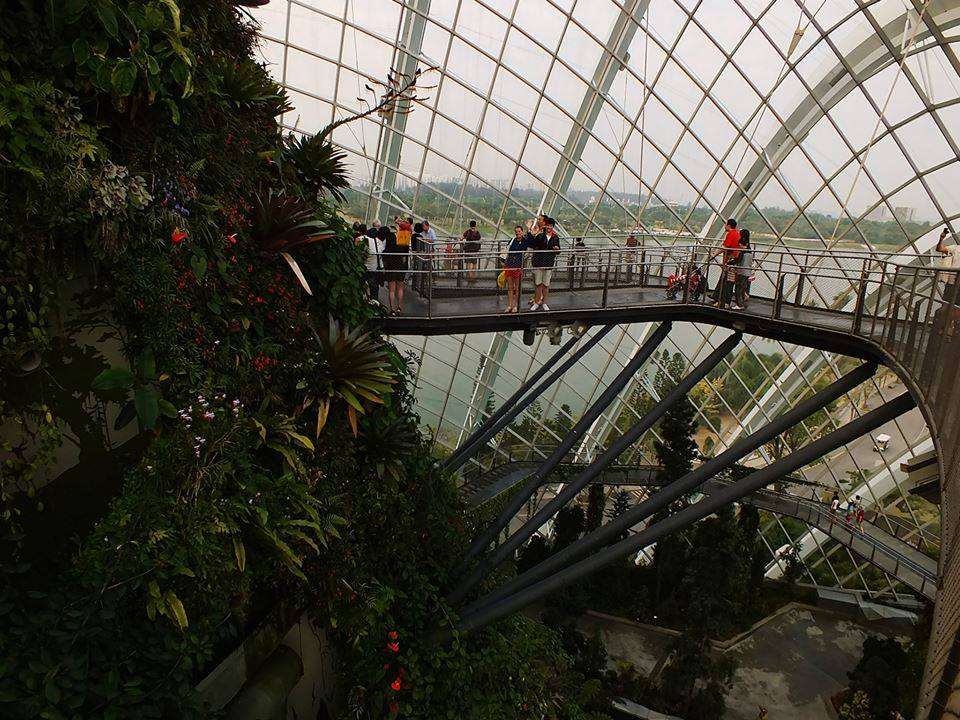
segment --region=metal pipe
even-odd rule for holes
[[[458,570],[459,574],[465,572],[467,563],[481,553],[509,523],[540,484],[542,478],[550,473],[579,439],[621,391],[669,333],[672,322],[662,322],[637,351],[631,360],[608,386],[601,395],[564,437],[558,446],[541,464],[528,479],[521,491],[516,494],[493,523],[474,540]],[[452,604],[459,602],[473,586],[474,574],[456,587],[447,599]]]
[[[603,338],[615,325],[604,326],[590,338],[569,358],[558,366],[554,364],[579,341],[579,337],[572,337],[545,363],[492,415],[444,462],[443,468],[452,472],[459,468],[494,436],[510,423],[565,372],[577,362]],[[532,391],[529,389],[548,373],[550,375]]]
[[[726,339],[676,385],[660,402],[626,433],[620,437],[600,456],[573,480],[565,485],[561,491],[541,508],[502,544],[480,562],[465,582],[472,587],[482,580],[490,571],[509,557],[540,527],[651,427],[677,402],[685,399],[690,390],[736,347],[742,337],[740,333],[735,333]]]
[[[608,543],[684,495],[691,493],[712,477],[727,469],[751,452],[821,409],[873,376],[877,366],[873,363],[865,363],[798,404],[757,431],[739,440],[726,450],[665,487],[644,501],[520,575],[512,579],[486,597],[467,608],[464,612],[471,612],[483,604],[494,602],[536,582],[564,567],[591,551]]]
[[[589,575],[612,562],[628,556],[653,543],[661,537],[688,526],[712,514],[721,508],[814,461],[892,420],[915,407],[916,403],[908,392],[903,394],[857,419],[781,459],[753,473],[713,495],[672,515],[636,534],[618,542],[530,587],[524,589],[496,603],[486,605],[474,613],[462,616],[456,630],[462,632],[482,627],[499,618],[528,606],[545,596]]]

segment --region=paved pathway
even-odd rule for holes
[[[847,674],[856,664],[861,654],[863,640],[869,634],[898,635],[903,629],[890,623],[861,624],[824,610],[797,607],[772,620],[729,651],[739,663],[733,687],[727,698],[728,709],[725,717],[731,720],[756,720],[758,705],[765,705],[776,720],[831,720],[824,702],[846,685]],[[588,633],[599,632],[606,645],[613,666],[618,660],[631,662],[646,673],[650,672],[669,646],[670,638],[651,630],[593,617],[583,617],[578,623],[581,630]]]

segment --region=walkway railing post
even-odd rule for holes
[[[796,291],[794,304],[798,307],[802,306],[802,295],[807,272],[807,267],[803,265],[800,269],[799,274]]]
[[[605,308],[607,307],[608,291],[609,286],[610,264],[611,260],[610,255],[610,251],[608,250],[605,270],[604,274],[604,278],[601,307]]]
[[[863,259],[860,281],[860,285],[858,289],[855,303],[852,332],[855,336],[860,334],[865,300],[866,299],[868,282],[867,267],[867,259]]]
[[[646,266],[646,252],[644,248],[640,253],[640,264],[638,270],[638,287],[643,288],[646,284],[647,269]]]

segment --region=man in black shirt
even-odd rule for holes
[[[470,282],[474,282],[476,278],[479,261],[481,235],[477,228],[477,224],[476,220],[471,220],[468,229],[464,231],[462,238],[463,242],[462,249],[467,276]]]
[[[530,310],[542,309],[549,312],[547,302],[549,287],[556,258],[560,251],[560,242],[554,226],[554,219],[545,216],[542,221],[542,228],[531,223],[531,228],[527,233],[528,248],[533,251],[531,264],[533,269],[535,288],[535,295]]]

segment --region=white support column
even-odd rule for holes
[[[483,420],[482,414],[488,401],[493,395],[493,388],[496,383],[500,368],[510,343],[512,331],[496,332],[487,353],[481,357],[475,379],[470,402],[457,439],[457,448],[470,434],[476,425]]]
[[[590,85],[585,93],[549,186],[543,206],[543,211],[548,214],[552,213],[557,201],[568,189],[584,150],[591,131],[599,115],[606,97],[617,75],[627,64],[629,57],[629,48],[651,0],[626,0],[614,24],[592,78]]]
[[[381,131],[378,156],[372,181],[372,201],[369,220],[378,219],[385,223],[392,214],[389,201],[395,190],[397,178],[396,168],[400,166],[401,153],[410,101],[401,101],[391,116],[385,119]],[[412,79],[418,67],[418,58],[421,53],[427,16],[430,12],[431,0],[410,0],[404,9],[398,45],[395,52],[395,64],[393,69],[401,86]]]

